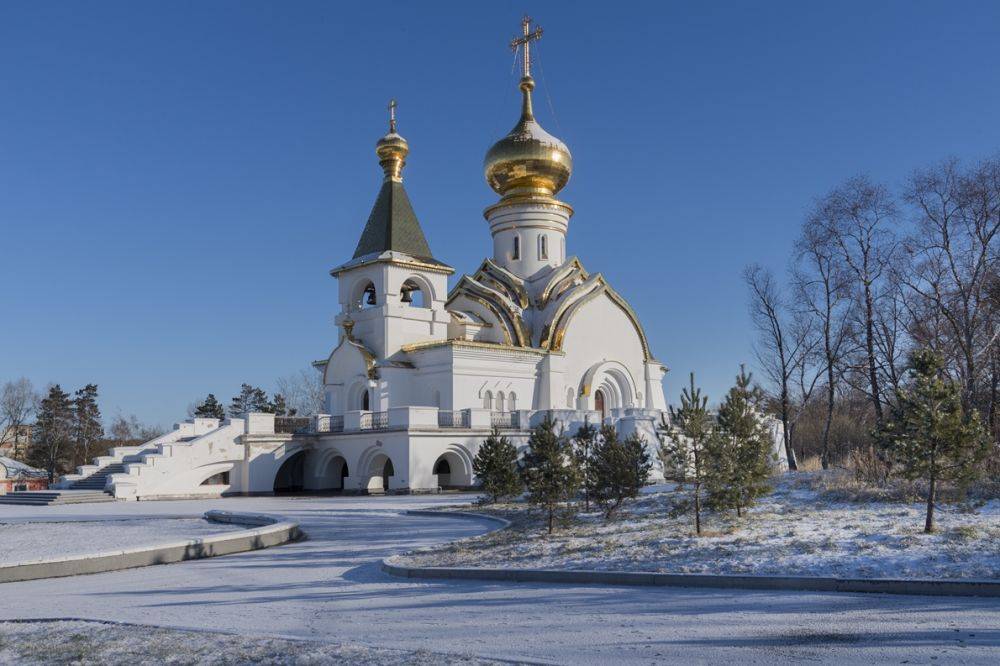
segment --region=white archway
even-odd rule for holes
[[[311,454],[307,459],[308,472],[312,473],[313,483],[312,488],[316,490],[346,490],[346,480],[350,475],[350,471],[346,456],[337,449],[327,449]]]
[[[633,407],[637,402],[637,394],[636,385],[628,369],[618,361],[604,361],[593,366],[585,373],[580,392],[584,399],[586,409],[594,410],[598,409],[596,396],[599,391],[604,399],[605,414],[610,414],[612,410]]]
[[[467,488],[473,486],[473,477],[472,456],[466,448],[458,444],[450,444],[445,452],[438,456],[433,465],[432,472],[437,478],[438,486],[442,488]]]
[[[375,446],[370,447],[363,452],[359,458],[356,473],[360,476],[361,484],[361,489],[374,494],[386,493],[391,487],[391,480],[396,475],[394,463],[382,447],[380,442],[376,442]]]

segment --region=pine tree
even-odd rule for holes
[[[54,481],[56,472],[67,467],[73,431],[73,412],[72,401],[69,394],[63,391],[59,385],[52,385],[46,398],[41,400],[37,416],[34,435],[30,444],[28,460],[30,464],[43,468],[48,472],[49,483]]]
[[[89,384],[75,392],[73,403],[73,437],[75,445],[75,460],[78,465],[89,463],[92,448],[104,435],[100,409],[97,403],[98,387],[94,384]]]
[[[696,534],[701,534],[701,496],[702,486],[705,482],[706,447],[712,432],[712,419],[707,408],[707,399],[695,385],[694,373],[690,373],[690,387],[683,389],[681,396],[681,405],[679,409],[671,408],[671,434],[661,444],[660,452],[665,467],[677,470],[681,479],[690,481],[693,485],[693,500]]]
[[[910,358],[908,385],[900,390],[897,405],[890,419],[876,435],[878,441],[889,453],[899,475],[911,480],[925,479],[928,483],[924,532],[934,532],[934,509],[938,482],[952,481],[962,488],[980,475],[980,464],[989,453],[990,443],[978,413],[974,410],[967,413],[962,407],[960,386],[947,378],[943,357],[933,351],[925,349],[914,351]]]
[[[619,439],[615,427],[606,425],[601,428],[600,434],[590,459],[590,494],[603,511],[605,520],[611,520],[626,499],[635,498],[648,479],[652,464],[650,456],[646,449],[644,439],[636,432],[624,439]]]
[[[218,401],[214,394],[210,393],[206,398],[196,409],[194,415],[201,418],[213,418],[221,420],[225,419],[225,411],[222,405]]]
[[[268,397],[266,392],[258,387],[243,383],[239,394],[233,398],[229,407],[229,413],[231,417],[236,418],[252,412],[272,412],[274,408]]]
[[[277,416],[287,416],[285,415],[294,416],[294,409],[290,414],[287,406],[285,397],[279,393],[275,393],[270,404],[270,410]]]
[[[522,485],[517,466],[517,449],[506,436],[501,436],[498,429],[494,428],[491,434],[483,443],[473,461],[473,471],[479,480],[487,502],[492,503],[515,496],[520,493]]]
[[[547,417],[544,422],[533,429],[528,442],[528,448],[521,463],[521,473],[527,492],[528,502],[544,511],[547,517],[548,533],[552,533],[557,512],[562,508],[561,515],[568,517],[573,509],[568,504],[575,496],[580,484],[580,474],[570,441],[561,433],[555,433],[555,423]]]
[[[729,391],[718,413],[716,427],[706,443],[706,459],[705,482],[708,504],[718,510],[736,509],[738,516],[758,498],[771,491],[770,480],[774,458],[772,439],[761,418],[760,405],[764,398],[759,387],[752,387],[752,377],[742,366],[735,385]]]
[[[579,427],[573,439],[574,453],[581,476],[581,482],[584,492],[585,511],[590,512],[590,485],[592,484],[590,459],[595,446],[598,430],[586,420],[583,425]]]

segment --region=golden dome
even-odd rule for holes
[[[389,133],[380,138],[376,144],[376,153],[379,158],[379,163],[383,169],[386,180],[401,181],[401,172],[409,151],[407,140],[397,133],[395,113],[396,104],[395,100],[391,100],[389,105],[390,117]]]
[[[572,157],[568,148],[562,141],[545,131],[533,117],[531,94],[534,87],[534,80],[528,74],[519,81],[523,97],[521,118],[511,132],[492,146],[485,157],[484,166],[486,180],[492,189],[504,197],[525,196],[552,197],[566,185],[572,172]]]

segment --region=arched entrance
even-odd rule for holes
[[[387,458],[383,466],[382,473],[382,483],[384,491],[389,489],[389,481],[390,477],[394,476],[394,470],[391,459]]]
[[[606,397],[602,389],[598,389],[595,393],[595,410],[599,412],[602,419],[607,417]]]
[[[273,486],[273,492],[276,494],[302,492],[304,485],[304,471],[305,451],[300,451],[287,459],[281,466],[276,474]]]
[[[390,489],[391,483],[391,479],[395,474],[394,466],[390,458],[385,453],[378,453],[367,463],[362,466],[367,470],[367,475],[368,481],[365,487],[369,494],[381,494],[386,492]]]
[[[327,490],[335,490],[342,491],[345,487],[345,480],[349,475],[349,470],[346,460],[343,456],[337,455],[328,462],[323,472],[323,488]]]
[[[436,462],[433,472],[437,477],[437,483],[440,488],[447,488],[451,486],[451,466],[446,458],[442,457]]]
[[[454,489],[471,488],[473,483],[472,458],[468,451],[459,445],[450,445],[447,451],[438,457],[433,466],[432,471],[436,478],[437,486],[441,489]]]

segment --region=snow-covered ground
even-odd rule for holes
[[[815,489],[816,477],[788,475],[778,480],[774,493],[760,500],[744,519],[707,514],[703,537],[694,537],[691,514],[670,517],[672,506],[689,493],[666,488],[642,496],[623,510],[618,519],[606,524],[598,512],[580,515],[577,523],[551,536],[544,533],[537,517],[527,517],[524,505],[508,505],[487,511],[514,521],[512,528],[398,558],[408,564],[422,566],[472,566],[777,575],[803,575],[860,577],[967,578],[1000,579],[1000,501],[993,500],[971,513],[946,505],[939,508],[937,534],[923,534],[924,505],[918,504],[831,501]]]
[[[447,654],[583,666],[591,664],[770,664],[806,661],[825,664],[932,663],[995,665],[1000,659],[1000,599],[925,597],[874,594],[658,588],[404,579],[386,575],[378,566],[381,559],[404,551],[480,534],[495,527],[484,521],[400,513],[471,501],[468,495],[366,497],[250,498],[163,502],[128,502],[42,507],[0,506],[0,521],[86,518],[99,520],[180,515],[196,518],[209,508],[283,515],[301,524],[309,539],[279,547],[200,560],[68,578],[42,579],[0,585],[0,619],[70,617],[120,621],[177,629],[197,629],[236,633],[250,641],[275,637],[433,653],[438,662]]]
[[[173,664],[177,665],[294,664],[320,664],[339,663],[378,666],[410,664],[422,665],[453,664],[494,664],[503,662],[452,655],[371,647],[359,644],[341,644],[273,638],[257,638],[209,632],[197,632],[142,626],[76,621],[54,621],[56,622],[0,623],[0,664],[38,665],[63,664],[126,666]]]
[[[126,520],[53,521],[0,523],[0,564],[11,564],[42,559],[93,554],[119,549],[153,546],[243,529],[238,525],[210,522],[200,518],[142,518]]]

